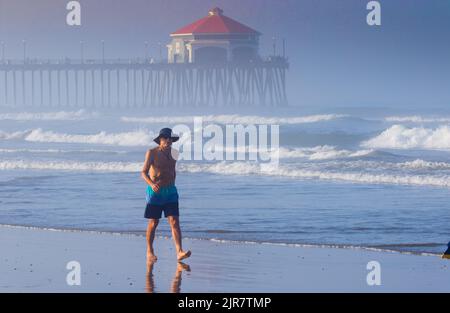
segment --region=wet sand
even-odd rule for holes
[[[192,256],[181,265],[177,262],[172,240],[167,238],[156,238],[155,251],[159,260],[153,264],[146,263],[145,237],[140,236],[103,233],[47,230],[18,227],[0,226],[0,292],[450,292],[450,261],[434,256],[423,256],[356,249],[321,248],[317,247],[305,248],[275,245],[243,243],[217,242],[191,239],[184,240],[184,248],[192,250]],[[366,268],[369,261],[377,261],[381,266],[381,286],[370,286],[366,283],[370,271]],[[81,267],[81,285],[69,286],[65,280],[71,269],[65,268],[70,261],[77,261]]]

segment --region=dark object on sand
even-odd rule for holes
[[[449,259],[450,259],[450,243],[449,241],[447,251],[443,254],[442,258]]]

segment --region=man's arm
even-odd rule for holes
[[[179,151],[176,149],[172,148],[171,151],[172,157],[177,161],[179,157]],[[176,179],[176,170],[175,168],[174,175],[174,183]]]
[[[151,186],[153,190],[153,191],[158,192],[159,188],[159,185],[153,182],[148,174],[152,162],[151,157],[151,150],[148,150],[146,154],[145,160],[143,168],[141,172],[141,176],[147,184]]]

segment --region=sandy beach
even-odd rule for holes
[[[140,236],[104,233],[32,229],[22,227],[0,226],[0,243],[2,250],[0,262],[0,292],[7,292],[450,292],[450,262],[435,256],[424,256],[356,249],[301,247],[262,244],[219,242],[190,239],[184,241],[185,248],[192,250],[193,254],[181,267],[176,261],[172,241],[167,238],[157,238],[155,245],[158,259],[148,275],[145,257],[145,238]],[[381,266],[381,286],[368,286],[366,279],[369,272],[366,268],[369,261],[378,261]],[[81,286],[69,286],[66,282],[66,276],[71,271],[65,268],[70,261],[78,261],[81,267]]]

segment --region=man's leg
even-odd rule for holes
[[[154,254],[153,243],[155,237],[156,229],[158,225],[159,221],[158,219],[150,219],[149,222],[146,235],[147,243],[147,257],[148,261],[153,261],[157,259],[156,255]]]
[[[182,236],[180,227],[179,218],[178,216],[169,216],[168,219],[170,225],[172,230],[172,235],[176,248],[177,256],[178,260],[181,260],[187,258],[191,255],[190,251],[185,252],[182,248]]]

